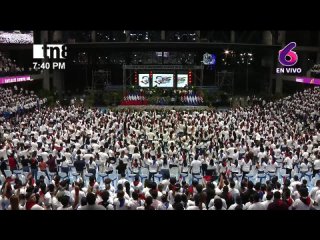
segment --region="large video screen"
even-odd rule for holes
[[[149,74],[139,74],[139,86],[142,87],[147,87],[151,86],[149,84]]]
[[[173,74],[164,74],[160,73],[162,74],[153,74],[153,87],[165,87],[172,88],[174,84],[173,83]]]
[[[177,77],[177,87],[179,88],[183,88],[187,86],[188,86],[188,74],[178,74]]]
[[[10,31],[1,31],[0,29],[0,44],[33,44],[34,42],[34,40],[33,31],[22,31],[18,30]]]

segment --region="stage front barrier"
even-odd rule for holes
[[[129,93],[125,95],[120,105],[126,106],[135,105],[150,105],[148,104],[157,105],[180,105],[195,106],[199,106],[204,104],[204,101],[203,96],[192,90],[187,90],[189,91],[182,91],[178,93],[178,91],[175,95],[171,94],[166,94],[151,96],[153,95],[147,95],[151,98],[149,100],[147,96],[145,96],[144,92],[133,93]]]
[[[145,95],[139,94],[127,94],[122,100],[120,105],[124,106],[139,105],[148,105],[148,100],[143,96]]]

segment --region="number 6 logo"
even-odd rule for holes
[[[278,58],[280,63],[284,66],[292,66],[296,64],[298,60],[298,56],[296,52],[291,50],[296,47],[296,42],[290,42],[289,44],[284,47],[284,48],[279,51],[279,56]],[[290,57],[289,58],[289,59],[286,58]]]

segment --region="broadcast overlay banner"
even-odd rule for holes
[[[305,83],[307,84],[320,85],[320,79],[313,78],[301,77],[297,77],[296,80],[296,82]]]
[[[19,82],[32,81],[31,76],[10,76],[8,77],[0,77],[0,85],[5,84]]]

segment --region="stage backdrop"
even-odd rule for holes
[[[149,87],[149,74],[139,74],[139,86],[142,87]]]
[[[174,84],[173,79],[173,74],[169,74],[162,73],[158,74],[153,74],[153,83],[152,87],[162,87],[173,88]]]
[[[177,87],[179,88],[183,88],[187,86],[188,86],[188,74],[178,74],[177,77]]]

